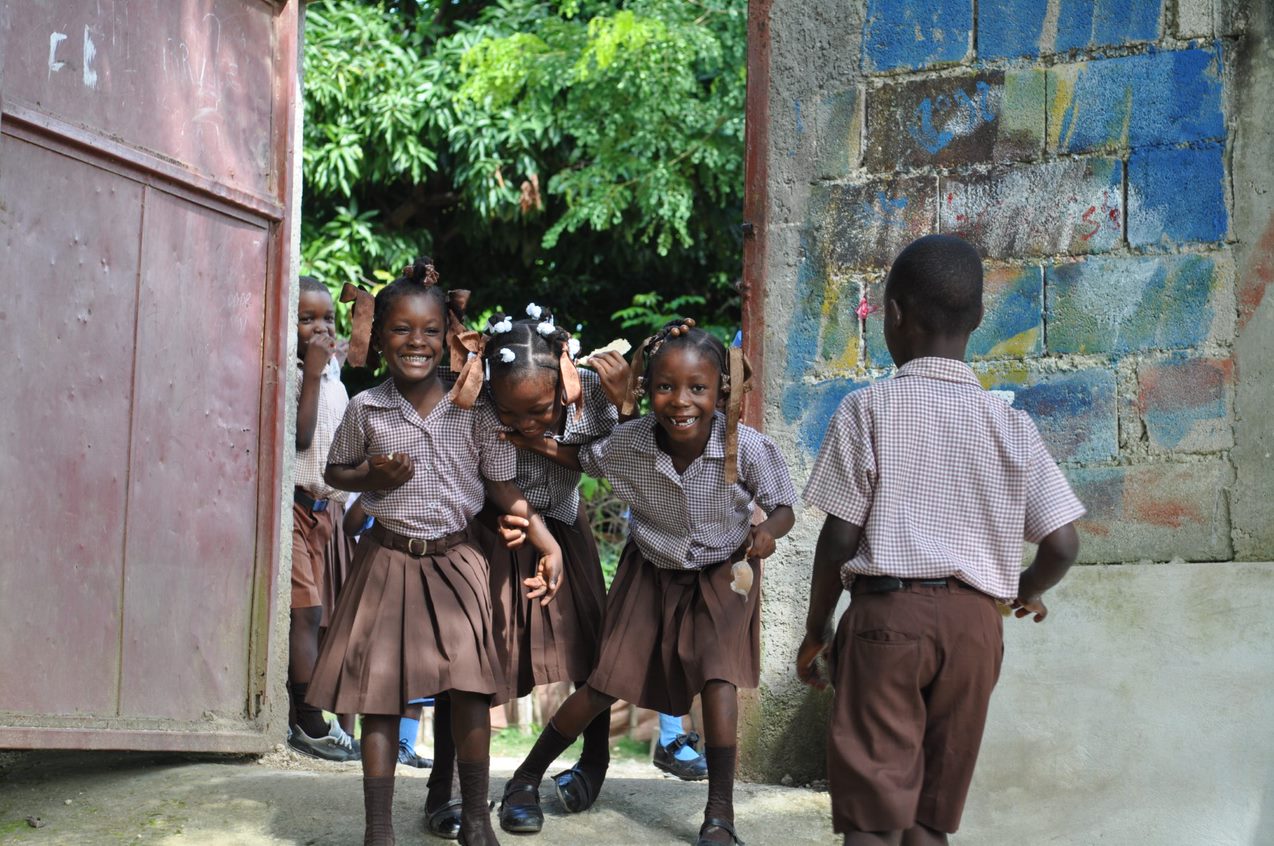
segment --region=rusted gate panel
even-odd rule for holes
[[[292,147],[299,0],[2,0],[9,29],[3,38],[0,133],[0,350],[6,362],[6,399],[0,411],[0,474],[14,494],[0,521],[0,746],[252,750],[267,748],[266,656],[278,547],[283,399],[278,365],[286,348]]]

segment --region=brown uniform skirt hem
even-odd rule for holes
[[[492,628],[506,682],[505,697],[514,698],[529,694],[536,685],[583,681],[595,667],[605,599],[605,587],[597,549],[582,507],[573,525],[546,516],[545,523],[563,551],[564,577],[553,601],[542,607],[539,599],[527,600],[523,579],[533,576],[538,563],[538,551],[528,543],[513,551],[505,547],[491,527],[497,517],[490,508],[475,520],[471,528],[475,540],[488,557],[493,611]]]
[[[332,532],[327,544],[324,558],[325,570],[322,588],[322,600],[323,608],[321,626],[325,628],[330,626],[331,619],[349,573],[354,551],[354,542],[345,533],[343,526],[345,511],[344,506],[335,500],[329,500],[328,510],[331,514],[332,524]]]
[[[688,714],[693,699],[708,681],[721,680],[742,688],[756,688],[759,683],[761,562],[753,560],[754,584],[746,597],[731,591],[731,563],[742,556],[699,570],[673,570],[660,568],[646,560],[632,540],[625,549],[607,599],[598,665],[587,681],[595,690],[665,714]]]
[[[419,557],[381,546],[370,533],[364,533],[355,552],[352,578],[344,587],[318,659],[307,694],[308,703],[338,713],[399,714],[407,701],[455,689],[494,696],[493,705],[502,703],[503,675],[490,625],[491,607],[486,560],[470,542],[453,546],[444,554]]]

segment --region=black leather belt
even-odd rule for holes
[[[317,499],[311,496],[302,488],[296,487],[294,490],[294,502],[308,509],[313,513],[318,513],[326,510],[329,503],[329,499]]]
[[[468,536],[464,530],[449,534],[441,538],[427,540],[403,535],[392,531],[377,523],[371,528],[370,533],[381,546],[405,552],[415,557],[444,554],[452,547],[466,540]]]
[[[887,593],[905,590],[912,586],[941,587],[960,588],[970,590],[977,590],[954,577],[927,579],[903,579],[891,576],[873,575],[855,575],[851,589],[851,595],[882,593]]]

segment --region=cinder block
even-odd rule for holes
[[[1234,331],[1234,267],[1227,255],[1183,255],[1134,257],[1094,257],[1079,262],[1050,266],[1045,268],[1046,330],[1048,352],[1057,354],[1082,353],[1119,354],[1157,349],[1176,350],[1196,347],[1210,340],[1230,340]]]
[[[1131,246],[1172,245],[1191,242],[1214,242],[1225,240],[1229,221],[1225,195],[1225,170],[1223,145],[1210,144],[1202,147],[1181,149],[1149,149],[1136,151],[1130,156],[1128,166],[1128,239]]]
[[[1045,77],[1041,70],[994,71],[956,78],[935,78],[888,84],[867,94],[867,135],[865,165],[874,172],[888,172],[900,166],[947,165],[985,161],[1003,162],[1038,158],[1043,148]]]
[[[936,215],[935,178],[930,176],[875,180],[851,185],[819,185],[814,188],[811,203],[819,241],[825,245],[827,259],[831,265],[846,268],[886,267],[900,250],[914,239],[931,232]]]
[[[1123,164],[1116,159],[1071,159],[995,170],[989,173],[940,178],[940,230],[969,239],[992,258],[1104,252],[1116,248],[1122,240]]]
[[[1049,149],[1065,153],[1133,148],[1151,145],[1172,145],[1224,138],[1226,132],[1222,108],[1221,61],[1213,50],[1190,49],[1146,54],[1056,66],[1048,70]]]
[[[857,168],[861,155],[861,128],[859,91],[854,87],[846,90],[820,97],[817,106],[817,134],[816,139],[817,177],[821,179],[842,179]]]
[[[1192,561],[1228,560],[1232,554],[1226,490],[1232,483],[1232,472],[1226,462],[1220,460],[1179,464],[1158,463],[1128,466],[1073,468],[1066,473],[1089,513],[1077,523],[1081,536],[1080,561],[1088,563],[1107,563],[1180,558]]]
[[[862,66],[865,71],[883,71],[906,68],[910,69],[960,62],[969,54],[972,40],[973,0],[868,0],[862,40]]]
[[[784,388],[781,406],[784,417],[789,423],[796,423],[797,440],[800,448],[809,456],[816,455],[822,443],[829,422],[844,396],[869,384],[865,381],[839,378],[812,383],[801,381],[791,382]]]
[[[1160,0],[1059,0],[1051,10],[1049,0],[980,0],[978,7],[977,36],[978,58],[988,59],[1035,56],[1074,49],[1083,49],[1157,40],[1161,29]]]
[[[1016,267],[990,264],[986,269],[984,280],[984,317],[982,323],[971,337],[967,351],[969,359],[975,361],[1024,358],[1041,354],[1043,347],[1043,272],[1040,266]],[[866,285],[869,307],[874,310],[867,317],[866,362],[873,368],[889,368],[894,364],[884,342],[882,317],[883,283]]]
[[[1232,359],[1200,358],[1180,356],[1165,361],[1144,363],[1138,368],[1138,393],[1136,406],[1143,422],[1152,450],[1164,452],[1208,452],[1229,449],[1234,444],[1232,419],[1230,415],[1233,393],[1234,363]]]
[[[1118,455],[1118,422],[1115,373],[1112,369],[1094,368],[1075,372],[1033,374],[1024,382],[991,380],[990,388],[1015,391],[1014,406],[1030,414],[1055,460],[1062,463],[1109,461]]]
[[[1210,38],[1213,34],[1213,5],[1212,0],[1175,0],[1176,14],[1175,34],[1179,38],[1185,40],[1201,38]]]

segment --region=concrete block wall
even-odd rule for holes
[[[986,319],[970,343],[970,360],[986,387],[1013,390],[1090,510],[1081,527],[1083,563],[1045,626],[1010,624],[1007,666],[974,791],[1011,787],[1017,813],[1055,820],[1082,816],[1084,805],[1105,808],[1103,819],[1070,832],[1048,830],[1049,843],[1259,843],[1274,814],[1273,693],[1231,703],[1225,685],[1274,691],[1274,643],[1263,637],[1236,637],[1215,648],[1216,627],[1193,611],[1198,602],[1227,605],[1226,628],[1264,631],[1260,609],[1274,593],[1274,303],[1264,296],[1274,277],[1274,4],[1255,0],[772,0],[765,275],[765,427],[784,447],[799,488],[808,473],[831,415],[845,394],[893,372],[877,315],[887,263],[911,239],[935,231],[959,234],[980,246],[986,258]],[[822,776],[826,700],[795,682],[791,661],[802,634],[810,562],[822,515],[805,512],[766,570],[762,687],[742,726],[743,770],[753,778],[809,780]],[[1192,765],[1215,749],[1249,749],[1222,791],[1205,788],[1188,801],[1159,784],[1190,785]],[[1008,812],[987,797],[971,806],[964,843],[1018,843],[1019,829],[997,827]],[[1105,725],[1122,740],[1082,753],[1050,745],[1072,736],[1071,723]],[[1126,678],[1132,649],[1144,674],[1171,673],[1172,684]],[[1118,703],[1093,712],[1101,685],[1119,689]],[[1239,583],[1254,591],[1250,604],[1220,602]],[[1193,691],[1185,711],[1161,693],[1167,688]],[[1193,643],[1208,654],[1206,678],[1194,675]],[[1054,729],[1040,728],[1041,694]],[[1069,756],[1064,772],[1039,763]],[[1197,714],[1230,714],[1200,727]]]

